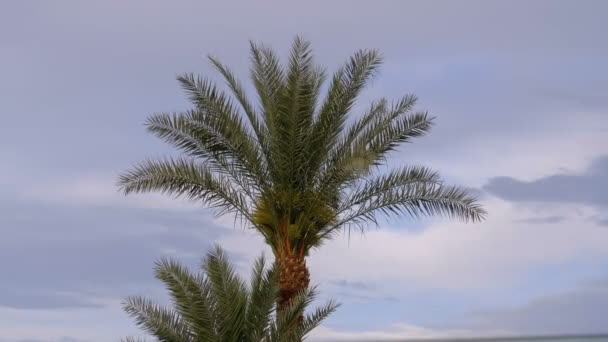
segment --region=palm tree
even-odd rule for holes
[[[295,38],[287,65],[282,65],[274,51],[251,42],[251,79],[257,93],[258,103],[254,105],[247,97],[243,86],[229,69],[212,56],[210,62],[224,78],[231,95],[221,90],[211,80],[190,74],[179,75],[178,81],[188,94],[194,108],[185,112],[156,114],[147,119],[147,130],[181,150],[184,157],[143,162],[122,175],[118,184],[125,193],[158,191],[198,201],[218,210],[217,214],[234,213],[259,232],[272,249],[279,268],[280,306],[284,306],[299,291],[309,286],[309,276],[306,259],[310,251],[345,229],[357,228],[364,229],[368,223],[376,224],[379,217],[406,214],[412,217],[442,215],[467,221],[480,221],[486,213],[466,190],[443,184],[437,172],[421,166],[407,166],[390,170],[381,169],[387,156],[400,145],[428,133],[434,121],[426,112],[413,112],[417,97],[409,94],[391,103],[385,99],[376,100],[361,116],[350,118],[355,101],[370,80],[376,75],[382,59],[377,50],[358,50],[327,82],[324,69],[315,64],[309,42]],[[320,95],[327,85],[325,97]]]
[[[155,265],[155,276],[166,285],[172,300],[173,308],[160,306],[143,297],[130,297],[125,301],[124,308],[146,332],[156,337],[158,341],[177,342],[213,341],[266,342],[300,341],[325,318],[336,309],[337,305],[332,300],[309,315],[303,318],[305,308],[315,299],[316,293],[313,287],[298,293],[290,303],[287,309],[276,314],[276,301],[278,290],[277,273],[274,267],[267,268],[263,256],[259,257],[255,263],[251,276],[251,283],[248,289],[241,277],[237,276],[221,247],[217,247],[206,255],[202,263],[203,274],[192,274],[184,267],[174,260],[162,259]],[[125,341],[137,341],[133,337]]]

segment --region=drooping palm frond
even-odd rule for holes
[[[389,216],[406,214],[413,217],[443,215],[453,218],[459,218],[463,220],[477,221],[481,220],[483,211],[469,196],[466,190],[451,186],[447,186],[430,182],[415,182],[391,189],[379,192],[372,188],[365,188],[352,195],[351,202],[345,202],[343,211],[340,220],[332,226],[327,227],[323,234],[327,234],[349,225],[355,225],[363,229],[361,225],[367,222],[373,222],[377,224],[376,218],[379,213]]]
[[[386,174],[380,175],[374,178],[367,179],[347,196],[343,200],[338,209],[338,213],[342,213],[354,207],[361,205],[370,199],[375,198],[384,194],[391,190],[395,190],[418,184],[433,185],[442,184],[437,172],[425,167],[419,166],[410,166],[392,170]]]
[[[377,74],[383,58],[378,51],[371,49],[358,51],[330,77],[325,88],[325,70],[316,64],[309,42],[297,37],[293,42],[287,63],[282,64],[274,51],[265,46],[254,43],[250,44],[251,62],[250,75],[258,101],[248,100],[243,86],[229,68],[211,56],[208,60],[224,79],[228,89],[226,93],[207,79],[188,73],[177,78],[192,102],[193,108],[187,112],[156,114],[147,121],[148,130],[176,147],[194,161],[161,161],[141,164],[121,177],[119,184],[125,193],[155,191],[185,196],[219,209],[219,213],[236,213],[261,233],[277,255],[305,254],[335,233],[354,224],[363,228],[366,222],[374,224],[381,217],[397,213],[416,217],[422,215],[441,215],[471,221],[481,220],[485,213],[474,197],[464,189],[443,184],[436,173],[426,169],[428,175],[432,174],[432,182],[400,183],[396,174],[404,170],[387,170],[382,168],[388,157],[402,145],[428,134],[434,123],[433,117],[423,111],[415,111],[416,97],[409,94],[393,102],[383,99],[373,102],[361,116],[349,120],[354,114],[356,101],[371,79]],[[404,179],[417,176],[404,171]],[[320,90],[327,89],[324,96]]]
[[[214,173],[207,165],[198,163],[191,159],[167,159],[160,161],[148,161],[140,164],[121,177],[121,182],[125,193],[138,192],[157,191],[178,196],[185,196],[190,199],[202,202],[220,210],[220,213],[233,212],[250,220],[249,200],[247,196],[247,191],[243,192],[221,174]]]
[[[188,324],[174,311],[156,304],[142,297],[131,297],[126,300],[124,307],[125,311],[130,315],[135,318],[136,324],[149,334],[156,337],[160,341],[165,342],[184,341],[186,342],[195,341],[194,336]]]
[[[250,168],[245,165],[250,165],[246,160],[253,160],[257,158],[254,151],[241,148],[242,144],[237,141],[229,141],[222,135],[205,125],[199,112],[188,112],[186,113],[173,114],[163,113],[154,115],[148,121],[148,130],[171,143],[193,158],[197,158],[203,161],[216,173],[221,174],[235,184],[251,198],[255,198],[254,192],[258,190],[259,182],[256,178],[261,171],[259,164]],[[256,171],[250,172],[254,167]],[[223,127],[230,127],[228,124]]]
[[[172,307],[164,307],[153,303],[149,300],[142,297],[129,297],[124,304],[125,311],[135,318],[137,325],[159,341],[182,342],[198,341],[283,342],[300,341],[325,318],[336,309],[337,305],[331,301],[300,321],[305,310],[317,295],[314,289],[304,291],[292,303],[288,312],[276,313],[276,305],[278,288],[275,267],[267,268],[263,257],[258,258],[253,269],[250,286],[246,286],[244,282],[235,272],[234,268],[221,248],[216,247],[203,258],[201,274],[192,274],[178,262],[166,259],[162,259],[155,264],[155,276],[164,283],[170,295]],[[133,337],[124,341],[136,341]]]

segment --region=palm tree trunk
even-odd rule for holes
[[[308,288],[310,281],[310,275],[306,263],[305,256],[297,255],[286,255],[279,258],[279,290],[278,307],[279,311],[285,310],[292,298],[300,291]]]

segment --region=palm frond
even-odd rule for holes
[[[441,181],[438,173],[426,167],[420,166],[409,166],[391,170],[390,172],[364,180],[362,184],[352,190],[348,197],[343,199],[338,210],[338,214],[364,203],[370,199],[384,194],[389,191],[393,191],[405,187],[409,187],[416,184],[431,185],[440,185]]]
[[[468,191],[454,186],[445,186],[440,184],[416,183],[377,193],[372,190],[355,196],[357,204],[350,207],[345,203],[344,208],[349,207],[338,222],[324,231],[323,235],[329,235],[335,230],[353,224],[360,227],[362,223],[369,222],[377,223],[376,215],[381,213],[387,216],[405,214],[413,217],[438,215],[470,221],[481,221],[485,216],[485,211],[476,203],[476,199],[469,195]]]
[[[373,122],[384,117],[388,109],[388,101],[384,98],[380,99],[380,100],[372,102],[369,108],[364,115],[363,115],[351,125],[346,133],[337,146],[333,148],[334,154],[339,154],[339,151],[344,151],[350,146],[363,130]]]
[[[277,323],[278,331],[283,332],[284,334],[297,328],[300,323],[300,319],[303,317],[305,308],[313,302],[316,296],[316,288],[308,288],[298,292],[288,304],[286,309],[278,312],[277,319]]]
[[[433,118],[430,118],[426,112],[419,112],[399,118],[391,124],[388,124],[376,134],[372,136],[371,134],[363,138],[363,142],[367,142],[370,147],[363,151],[370,157],[373,165],[379,161],[383,161],[387,152],[393,151],[399,144],[410,142],[413,138],[420,137],[428,133],[432,126]],[[358,146],[364,146],[361,142]]]
[[[260,144],[263,148],[265,150],[267,134],[267,129],[260,120],[259,115],[252,104],[251,104],[247,98],[244,88],[234,75],[231,70],[220,62],[220,61],[213,57],[209,56],[208,58],[211,63],[224,78],[227,84],[231,90],[234,96],[240,104],[243,110],[247,116],[255,134]]]
[[[251,78],[258,94],[266,126],[270,131],[274,130],[272,123],[273,114],[275,116],[279,105],[280,97],[284,84],[284,71],[275,53],[270,49],[264,46],[262,46],[250,41],[251,59],[252,63],[251,74]]]
[[[284,70],[280,63],[278,58],[273,50],[250,41],[251,60],[252,64],[250,72],[253,83],[256,89],[261,107],[262,117],[270,140],[267,147],[268,171],[274,181],[278,179],[281,173],[281,168],[276,165],[277,156],[278,152],[274,150],[281,146],[272,143],[273,137],[277,137],[280,133],[280,127],[277,123],[282,95],[285,87]]]
[[[218,245],[217,246],[203,258],[202,265],[203,273],[192,274],[178,262],[168,259],[160,259],[155,266],[155,276],[166,284],[170,295],[173,309],[157,305],[142,297],[128,297],[123,308],[136,320],[136,324],[159,341],[184,342],[206,341],[213,342],[227,341],[258,342],[299,342],[338,306],[332,301],[317,309],[307,316],[303,316],[305,309],[317,296],[314,288],[301,291],[287,309],[277,312],[278,287],[278,274],[275,265],[267,269],[264,257],[259,257],[253,267],[250,287],[246,287],[243,281],[235,272],[225,253]],[[122,340],[126,342],[137,342],[141,340],[130,337]]]
[[[146,342],[146,340],[145,338],[141,338],[130,336],[129,336],[122,339],[121,338],[121,342]]]
[[[343,129],[347,114],[348,114],[360,93],[367,83],[376,73],[381,63],[382,58],[379,52],[375,50],[362,50],[355,53],[347,64],[335,73],[329,87],[327,96],[313,125],[309,145],[313,153],[310,154],[317,156],[311,162],[311,169],[317,169],[326,158],[331,148],[335,144]]]
[[[284,116],[291,118],[289,125],[289,136],[291,159],[292,176],[297,179],[300,175],[294,170],[301,168],[304,156],[305,141],[313,121],[317,92],[322,83],[323,71],[314,65],[312,52],[310,48],[310,43],[297,37],[294,41],[292,49],[292,53],[289,64],[284,98],[285,110]]]
[[[124,310],[130,315],[135,318],[137,325],[150,334],[156,337],[160,342],[187,342],[194,341],[192,332],[188,326],[177,313],[167,308],[157,305],[142,297],[128,297],[124,304]]]
[[[210,168],[203,164],[199,164],[192,160],[186,159],[168,159],[160,161],[150,161],[139,164],[121,176],[119,180],[120,187],[126,194],[156,191],[177,196],[183,196],[195,201],[200,201],[217,209],[222,213],[233,212],[251,221],[250,211],[246,194],[235,189],[231,182],[221,175],[214,174]]]
[[[310,128],[313,117],[315,82],[313,78],[315,70],[309,43],[299,38],[295,38],[285,75],[284,87],[281,92],[276,115],[271,116],[274,129],[271,135],[271,144],[273,157],[272,162],[279,178],[277,183],[294,189],[299,178],[295,171],[298,167],[302,159],[302,140]]]
[[[253,137],[230,99],[208,80],[202,79],[191,74],[185,74],[178,77],[183,88],[189,92],[191,101],[196,105],[198,110],[192,111],[187,118],[199,124],[195,126],[206,133],[212,132],[223,139],[224,144],[211,146],[220,150],[209,149],[209,152],[228,153],[232,158],[232,162],[239,162],[240,170],[257,182],[263,184],[265,180],[265,160],[261,151],[262,149],[257,139]],[[212,141],[220,140],[216,138]]]
[[[250,337],[252,341],[262,340],[266,333],[268,325],[271,323],[273,312],[275,308],[278,291],[278,282],[276,269],[274,266],[266,270],[265,259],[262,254],[255,262],[251,277],[251,293],[247,307],[246,322],[248,331],[250,331]]]
[[[325,304],[321,307],[315,309],[313,313],[306,315],[303,322],[299,328],[300,332],[299,333],[303,338],[322,323],[328,316],[335,312],[340,305],[331,299],[330,301]]]
[[[319,191],[327,191],[334,192],[339,191],[341,187],[349,187],[354,180],[366,175],[370,168],[383,162],[387,153],[395,149],[399,144],[411,141],[412,139],[426,134],[432,125],[432,120],[424,113],[406,114],[416,101],[415,97],[406,96],[388,109],[382,106],[382,102],[376,107],[372,107],[368,113],[361,121],[356,123],[351,130],[332,152],[332,156],[327,162],[323,171],[320,175]]]
[[[387,101],[383,99],[378,102],[373,104],[369,111],[360,119],[351,126],[351,128],[337,146],[332,150],[334,158],[338,158],[345,156],[358,156],[364,151],[370,142],[384,131],[396,126],[395,121],[407,114],[417,101],[416,97],[411,95],[407,95],[387,108]],[[410,131],[402,131],[402,135],[406,136],[409,139],[420,135],[414,135],[417,131],[412,130]],[[407,126],[408,129],[413,126]]]
[[[147,124],[147,130],[185,152],[189,156],[200,159],[213,168],[213,171],[226,175],[246,193],[250,198],[254,198],[254,192],[259,191],[258,180],[260,169],[252,170],[247,161],[257,157],[254,151],[242,149],[241,146],[225,139],[223,135],[219,134],[200,121],[200,113],[191,111],[183,113],[159,113],[149,118]]]
[[[278,312],[276,322],[270,332],[276,336],[281,336],[288,341],[300,341],[304,340],[307,334],[315,328],[328,316],[340,306],[331,300],[323,306],[317,309],[311,314],[304,316],[305,310],[317,297],[317,291],[316,287],[312,287],[299,292],[294,296],[285,310]]]
[[[214,298],[211,294],[209,283],[202,278],[191,274],[187,269],[177,262],[169,259],[160,259],[155,266],[155,274],[158,279],[165,283],[177,311],[188,324],[199,339],[210,341],[219,340],[215,328],[215,318],[213,315],[213,309],[215,305]]]
[[[222,341],[230,341],[237,340],[241,337],[241,333],[246,323],[246,313],[248,298],[248,293],[244,283],[235,273],[234,268],[228,260],[223,250],[217,245],[204,259],[202,267],[206,274],[209,281],[212,295],[216,300],[215,311],[215,315],[218,322],[218,334]]]

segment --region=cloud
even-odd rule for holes
[[[484,144],[507,131],[533,130],[547,121],[572,115],[573,110],[557,110],[527,106],[535,94],[527,87],[559,84],[561,93],[579,95],[601,90],[602,82],[581,82],[579,74],[601,81],[605,71],[592,65],[602,65],[605,47],[600,44],[602,30],[589,29],[604,24],[597,8],[606,6],[600,2],[590,6],[573,6],[566,2],[553,7],[550,16],[546,11],[547,2],[536,2],[520,12],[511,6],[477,1],[468,3],[477,10],[473,12],[466,6],[445,5],[445,13],[439,13],[426,3],[385,3],[370,9],[364,2],[352,7],[349,17],[343,17],[344,3],[323,4],[322,14],[313,6],[301,10],[298,18],[276,14],[290,11],[290,7],[271,3],[242,5],[243,14],[235,15],[227,5],[186,1],[170,5],[155,1],[142,18],[140,2],[107,1],[93,6],[84,6],[75,2],[30,5],[12,4],[10,14],[2,23],[8,28],[27,24],[28,28],[2,38],[12,42],[4,55],[8,60],[3,67],[0,88],[7,90],[6,111],[29,114],[11,116],[11,125],[2,136],[7,145],[16,145],[21,155],[36,155],[38,161],[55,167],[45,169],[45,174],[73,168],[92,170],[102,168],[122,169],[146,154],[167,151],[166,146],[146,136],[141,124],[146,116],[157,110],[178,110],[186,104],[173,78],[176,72],[196,70],[208,76],[212,72],[200,56],[209,53],[216,54],[235,68],[239,76],[247,76],[247,42],[249,38],[263,40],[284,53],[296,32],[311,39],[322,63],[334,70],[353,50],[363,47],[379,47],[387,57],[387,67],[373,92],[392,97],[408,92],[420,93],[424,108],[438,114],[437,140],[444,148],[477,136]],[[372,12],[386,18],[363,29],[357,22],[368,20]],[[159,19],[173,29],[169,32],[154,25]],[[42,127],[53,128],[30,130],[32,117]],[[38,101],[29,101],[38,88],[48,89],[38,94]],[[232,13],[229,21],[216,13]],[[97,80],[91,87],[81,87],[91,79]],[[215,39],[216,30],[222,30],[222,40]],[[543,24],[533,19],[543,15]],[[399,22],[400,30],[394,30],[394,22]],[[310,17],[315,17],[315,25],[310,25]],[[590,64],[589,56],[599,60]],[[417,32],[405,36],[399,32]],[[522,99],[521,94],[533,95]],[[571,20],[576,15],[581,21]]]
[[[563,170],[571,175],[586,174],[592,162],[604,155],[608,155],[608,145],[597,143],[605,138],[608,125],[608,116],[601,112],[590,114],[591,118],[585,121],[570,121],[567,117],[573,115],[571,110],[560,113],[566,118],[549,122],[543,120],[531,130],[523,130],[518,127],[510,127],[506,124],[492,121],[492,126],[468,123],[462,123],[470,126],[457,131],[465,130],[472,133],[462,137],[455,133],[455,127],[442,116],[438,116],[437,125],[428,137],[416,141],[413,145],[404,147],[403,154],[394,153],[395,159],[388,162],[395,164],[406,162],[427,165],[441,171],[442,175],[450,181],[469,186],[482,188],[498,175],[505,175],[509,178],[525,182],[530,182],[556,174],[557,170]],[[564,139],[563,131],[569,131],[569,139]],[[510,110],[502,114],[512,119]],[[455,115],[456,118],[466,117],[465,113]],[[588,121],[594,121],[593,127],[589,127]],[[532,115],[535,113],[524,111],[525,115]],[[523,117],[515,121],[521,122],[527,119]],[[439,107],[436,112],[443,112]],[[486,110],[492,110],[491,105]]]
[[[88,342],[85,340],[79,339],[67,336],[63,336],[58,339],[54,340],[42,339],[21,339],[16,342]],[[8,340],[0,340],[0,341],[4,341],[9,342]]]
[[[596,159],[585,172],[578,174],[557,174],[530,181],[522,181],[509,177],[497,177],[490,180],[483,188],[488,192],[503,199],[516,202],[545,202],[568,203],[576,203],[588,205],[603,206],[608,205],[608,163],[608,156],[603,156]]]
[[[104,305],[87,296],[75,293],[63,293],[59,292],[53,293],[27,292],[18,292],[16,293],[10,293],[10,296],[0,296],[0,305],[11,308],[20,309],[54,309],[77,308],[100,308]]]
[[[4,93],[3,112],[11,113],[0,127],[0,269],[11,275],[0,284],[0,333],[11,341],[26,339],[57,341],[67,335],[89,341],[111,340],[136,329],[113,301],[135,292],[162,297],[163,292],[151,276],[151,262],[161,255],[172,255],[193,265],[213,241],[227,243],[244,273],[248,273],[252,257],[265,247],[257,235],[235,229],[230,218],[213,219],[208,211],[200,212],[192,204],[153,194],[125,197],[117,192],[113,174],[144,158],[173,153],[164,143],[146,134],[140,125],[151,112],[184,109],[187,101],[174,81],[175,72],[192,71],[215,77],[200,56],[211,52],[233,67],[240,79],[248,77],[247,39],[261,40],[284,54],[296,32],[311,40],[321,63],[333,70],[356,48],[377,47],[387,56],[381,79],[361,98],[362,107],[377,96],[397,97],[410,91],[420,96],[420,107],[439,117],[431,135],[395,154],[395,163],[419,163],[437,168],[448,181],[480,188],[496,175],[508,176],[519,190],[564,168],[562,176],[588,175],[587,164],[608,151],[605,141],[608,109],[601,97],[608,89],[605,61],[607,45],[602,43],[606,1],[572,2],[534,1],[523,10],[512,4],[483,1],[443,5],[443,12],[427,2],[388,2],[369,7],[366,2],[313,2],[293,16],[291,5],[272,2],[243,3],[236,13],[229,4],[185,0],[175,3],[152,1],[143,2],[111,0],[89,4],[72,1],[48,3],[16,2],[0,14],[3,37],[0,88]],[[403,222],[391,222],[363,237],[340,238],[313,252],[310,262],[314,282],[322,282],[322,293],[344,298],[346,304],[357,302],[362,311],[336,313],[345,326],[377,301],[375,320],[402,320],[412,324],[383,329],[364,329],[373,336],[431,334],[432,327],[419,323],[421,316],[449,317],[443,312],[496,299],[502,306],[514,297],[569,285],[572,279],[589,276],[580,269],[606,261],[607,233],[595,199],[577,198],[575,205],[543,199],[541,204],[507,200],[498,193],[482,199],[491,216],[483,225],[467,225],[439,220],[409,223],[426,227],[415,231],[398,228]],[[386,312],[391,297],[404,301],[413,313],[411,320],[401,312]],[[536,275],[548,267],[561,270],[548,278],[568,278],[558,285]],[[330,331],[350,338],[354,332],[347,328]],[[109,327],[100,331],[99,322]]]
[[[85,307],[99,307],[100,303],[90,298],[97,296],[108,296],[114,298],[122,298],[156,283],[152,276],[153,261],[164,255],[176,257],[194,267],[202,255],[221,234],[235,234],[238,230],[229,230],[212,223],[212,217],[208,211],[191,211],[112,207],[79,207],[77,211],[71,206],[60,203],[8,201],[0,197],[0,233],[4,236],[0,243],[0,269],[11,276],[4,277],[0,285],[0,306],[17,308],[55,309]]]
[[[540,217],[535,217],[517,220],[516,223],[520,223],[539,224],[552,224],[562,222],[567,219],[566,218],[566,217],[558,215],[557,215],[552,216]]]
[[[541,97],[551,101],[555,101],[563,104],[570,105],[574,104],[587,109],[596,110],[604,110],[608,105],[608,100],[605,95],[606,85],[605,83],[603,84],[597,84],[597,88],[589,93],[582,94],[578,94],[566,91],[562,89],[549,88],[540,91]]]
[[[545,334],[549,331],[553,334],[604,334],[608,333],[605,319],[608,315],[608,281],[599,281],[594,283],[579,287],[572,291],[540,297],[524,305],[510,309],[500,309],[493,311],[480,312],[472,316],[472,320],[465,324],[469,327],[484,329],[494,329],[498,328],[507,329],[523,334]]]
[[[116,340],[124,336],[140,334],[126,313],[122,312],[120,300],[99,298],[99,302],[103,302],[103,308],[70,308],[49,310],[45,309],[17,309],[0,306],[0,329],[1,335],[0,340],[10,341],[31,340],[50,342],[62,341],[70,339],[84,342]]]
[[[81,176],[69,179],[46,179],[44,183],[34,183],[20,189],[19,196],[22,200],[38,201],[82,207],[114,207],[118,206],[136,208],[160,209],[191,210],[201,208],[196,204],[185,199],[157,193],[133,194],[126,196],[120,192],[116,182],[118,178],[114,178],[99,176]]]
[[[339,280],[333,281],[331,283],[332,285],[344,288],[359,290],[373,290],[377,287],[373,284],[364,282],[356,281],[349,281],[342,279],[343,280]]]
[[[351,303],[358,303],[391,302],[395,303],[401,301],[398,297],[388,294],[375,283],[360,281],[351,281],[342,279],[340,280],[334,280],[326,282],[325,290],[331,291],[336,297],[344,299]]]

